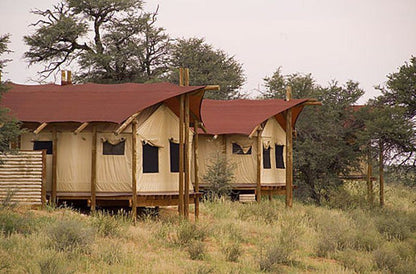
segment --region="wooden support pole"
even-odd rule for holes
[[[292,110],[289,108],[286,112],[286,207],[292,207],[293,203],[293,143]],[[292,96],[291,91],[290,85],[286,90],[286,101],[290,101]]]
[[[374,199],[373,191],[372,172],[372,165],[371,156],[371,152],[368,152],[367,159],[367,194],[370,205],[373,205]]]
[[[262,136],[261,138],[262,133],[262,129],[260,127],[257,131],[257,165],[256,163],[257,168],[256,187],[256,199],[259,204],[261,201],[261,165],[262,145]]]
[[[138,127],[138,123],[136,119],[132,121],[132,216],[133,222],[136,222],[137,216],[137,175],[138,177],[137,168],[137,164],[138,146],[137,133]]]
[[[41,199],[42,209],[44,209],[46,205],[46,178],[47,174],[46,167],[46,150],[43,150],[42,153],[42,177],[41,194]]]
[[[184,216],[184,206],[183,208],[184,202],[184,121],[184,104],[185,98],[184,100],[184,95],[180,95],[180,107],[179,128],[179,195],[178,208],[179,214],[180,216]]]
[[[57,131],[55,126],[53,127],[52,136],[53,142],[52,144],[53,148],[52,147],[53,152],[52,163],[52,184],[51,202],[55,204],[57,202],[56,197],[57,199],[57,159],[58,155],[57,150],[57,142],[58,144]]]
[[[95,211],[96,209],[96,180],[97,170],[96,166],[97,156],[97,130],[95,124],[92,129],[92,137],[91,164],[91,203],[90,207],[91,211]]]
[[[198,131],[199,121],[195,120],[194,123],[194,132],[195,132],[193,144],[194,144],[194,164],[195,188],[195,192],[198,193],[199,191],[199,167],[198,158],[199,154],[198,150],[199,136]],[[195,207],[195,219],[196,221],[199,217],[199,200],[198,195],[195,195],[194,201]]]
[[[190,140],[189,136],[190,132],[189,125],[190,121],[189,116],[189,94],[186,94],[185,97],[185,153],[184,157],[185,165],[185,187],[184,208],[184,214],[186,219],[189,219],[189,207],[190,177],[190,159],[189,155],[190,149]]]
[[[185,193],[184,198],[184,215],[186,219],[189,219],[189,203],[190,181],[190,159],[189,155],[190,151],[190,141],[189,136],[190,132],[189,125],[190,123],[189,94],[185,94],[184,110],[185,114],[184,118],[185,126],[185,153],[184,157],[185,165],[185,185],[184,189]],[[185,67],[184,72],[184,85],[189,87],[189,69]]]
[[[383,145],[382,140],[379,140],[379,182],[379,190],[380,206],[383,207],[384,205],[384,156],[383,158],[384,149]]]

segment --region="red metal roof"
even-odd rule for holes
[[[64,86],[52,84],[42,85],[21,85],[12,83],[8,85],[10,89],[3,95],[1,105],[10,109],[12,114],[19,120],[25,122],[104,122],[108,122],[121,123],[133,114],[155,104],[162,102],[166,102],[173,110],[176,113],[178,109],[179,100],[173,98],[179,95],[203,89],[205,86],[189,86],[183,87],[168,83],[140,84],[136,83],[114,84],[95,84],[91,83],[76,85],[64,85]],[[194,96],[190,96],[191,110],[199,117],[203,91]]]
[[[288,109],[292,108],[293,126],[303,108],[302,102],[303,103],[309,100],[307,99],[294,99],[287,101],[280,99],[258,100],[228,100],[228,101],[204,99],[202,103],[202,109],[201,111],[205,127],[209,134],[238,134],[249,135],[256,127],[258,125],[272,117],[275,117],[284,130],[286,128],[286,124],[283,112]]]

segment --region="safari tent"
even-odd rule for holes
[[[206,86],[179,86],[168,83],[140,84],[135,83],[115,84],[108,85],[87,83],[78,85],[69,84],[65,85],[27,85],[9,84],[9,90],[3,97],[1,104],[11,110],[11,114],[22,122],[22,127],[26,130],[20,137],[18,148],[22,150],[46,150],[46,193],[51,201],[62,200],[76,200],[87,201],[93,209],[98,205],[109,205],[115,203],[132,206],[134,214],[137,206],[150,206],[179,205],[180,210],[184,211],[183,199],[192,201],[200,196],[191,187],[189,196],[183,194],[190,184],[190,172],[191,150],[185,148],[190,147],[193,133],[189,128],[189,124],[201,120],[200,107]],[[180,134],[180,128],[189,134],[187,138]],[[189,154],[179,158],[184,148]]]
[[[262,193],[270,195],[274,193],[282,194],[286,193],[288,169],[292,169],[292,164],[288,162],[288,152],[291,153],[291,143],[292,131],[298,117],[305,105],[319,103],[314,100],[308,99],[295,99],[291,100],[275,99],[268,100],[231,100],[227,101],[213,100],[204,100],[202,104],[202,114],[206,133],[202,133],[199,139],[199,179],[201,183],[201,189],[206,188],[207,184],[203,178],[215,152],[223,153],[228,161],[234,164],[233,190],[239,193],[255,193],[258,201]],[[291,118],[287,119],[289,113],[291,114]],[[290,147],[288,151],[288,143]]]

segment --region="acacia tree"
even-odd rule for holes
[[[416,115],[416,57],[411,57],[409,62],[405,62],[405,64],[400,67],[398,71],[387,75],[388,80],[385,86],[379,86],[378,89],[382,92],[382,96],[379,97],[378,100],[381,104],[386,104],[392,106],[400,106],[404,108],[406,117],[413,119]]]
[[[210,91],[206,93],[206,98],[228,100],[242,97],[241,88],[245,82],[245,78],[241,64],[232,56],[230,56],[222,50],[218,49],[214,49],[212,45],[206,43],[203,38],[192,38],[188,39],[177,39],[172,48],[169,77],[170,81],[178,83],[178,72],[176,68],[183,67],[190,69],[190,84],[195,85],[216,84],[220,85],[221,91]]]
[[[14,118],[10,116],[8,109],[2,108],[0,105],[0,153],[4,153],[10,151],[10,147],[9,145],[11,141],[15,141],[20,134],[20,125]],[[0,35],[0,56],[11,51],[8,48],[8,44],[10,40],[10,34]],[[2,74],[6,63],[11,60],[5,59],[0,59],[0,75]],[[2,82],[0,82],[0,102],[3,93],[7,91],[6,85]]]
[[[359,149],[360,145],[356,140],[356,123],[350,123],[353,114],[350,106],[355,103],[364,93],[359,87],[358,83],[350,81],[345,84],[341,85],[334,81],[330,83],[328,87],[322,87],[316,84],[310,73],[305,75],[297,73],[285,75],[278,69],[272,76],[265,78],[265,85],[267,89],[263,94],[268,98],[284,98],[285,86],[292,86],[293,98],[315,98],[322,102],[323,106],[305,108],[298,119],[297,126],[297,136],[294,145],[294,167],[296,171],[295,175],[300,187],[298,192],[303,198],[310,199],[319,204],[329,198],[330,191],[342,183],[339,176],[343,174],[349,174],[351,170],[358,166],[361,153]]]
[[[142,0],[63,0],[51,9],[33,11],[33,13],[42,17],[33,25],[36,29],[33,34],[24,37],[25,42],[30,48],[25,54],[25,58],[29,61],[29,65],[39,63],[44,64],[44,68],[40,73],[42,77],[47,77],[58,70],[63,66],[75,61],[81,70],[78,79],[82,81],[107,82],[121,82],[132,81],[141,82],[157,80],[168,69],[166,60],[169,50],[170,40],[164,29],[156,26],[156,19],[157,11],[153,13],[144,12],[142,8]]]

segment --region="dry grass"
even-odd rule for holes
[[[143,218],[134,227],[124,215],[114,216],[102,213],[86,216],[67,208],[38,211],[16,208],[0,209],[0,220],[0,272],[25,273],[221,273],[257,273],[263,271],[297,273],[311,272],[318,273],[373,273],[394,272],[406,273],[416,268],[416,190],[400,186],[386,186],[387,205],[384,209],[356,206],[340,209],[295,203],[293,209],[286,209],[281,198],[270,201],[265,200],[260,204],[242,204],[223,201],[202,203],[200,220],[196,223],[179,221],[174,208],[162,209],[158,218]],[[353,195],[365,195],[364,186],[360,193],[355,186]],[[343,201],[333,201],[339,205]]]

